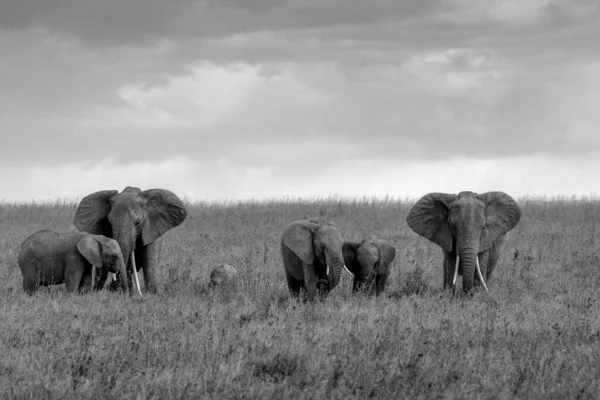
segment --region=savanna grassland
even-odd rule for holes
[[[600,389],[600,202],[592,200],[553,199],[519,199],[523,214],[489,283],[490,291],[462,299],[442,291],[441,249],[410,231],[404,220],[411,204],[397,201],[364,199],[352,201],[332,200],[190,205],[187,221],[161,238],[159,295],[129,296],[105,291],[84,295],[67,295],[62,284],[31,297],[23,293],[16,259],[21,242],[36,229],[68,230],[77,204],[60,202],[47,205],[2,205],[0,217],[0,398],[91,398],[95,399],[236,398],[445,398],[597,398]],[[279,242],[285,224],[307,216],[325,216],[338,223],[346,240],[357,240],[370,232],[392,243],[398,251],[385,295],[377,299],[351,294],[351,276],[344,272],[341,283],[323,303],[303,304],[290,299],[284,279]],[[210,291],[205,288],[212,268],[223,261],[238,267],[242,279],[236,291]]]

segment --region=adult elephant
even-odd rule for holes
[[[463,291],[467,292],[471,290],[476,278],[487,288],[485,281],[489,280],[507,240],[507,233],[517,225],[521,217],[521,212],[515,200],[505,193],[498,191],[477,194],[468,190],[458,194],[430,193],[422,197],[411,209],[406,219],[409,227],[418,234],[428,239],[442,248],[444,255],[444,289],[455,286],[457,274],[461,272],[463,277]],[[474,277],[476,270],[478,276]]]
[[[370,237],[366,237],[360,242],[344,242],[343,247],[343,252],[344,262],[347,269],[354,276],[353,287],[353,291],[365,290],[369,293],[379,295],[385,290],[385,286],[391,270],[391,264],[395,256],[395,250],[393,246],[383,240]]]
[[[156,276],[157,249],[156,240],[167,231],[181,224],[187,216],[187,211],[181,200],[173,193],[164,189],[151,189],[143,191],[135,187],[127,187],[120,193],[115,190],[106,190],[93,193],[82,199],[75,213],[74,224],[80,231],[103,235],[115,239],[121,248],[123,256],[127,263],[127,278],[117,274],[117,286],[121,279],[126,279],[131,291],[132,288],[132,273],[142,268],[147,291],[155,293],[157,289]],[[99,284],[104,284],[105,275]]]
[[[114,240],[101,235],[94,235],[82,232],[59,233],[47,230],[36,231],[22,243],[18,259],[18,263],[23,279],[23,287],[26,293],[31,294],[35,293],[39,286],[45,286],[65,283],[67,292],[85,292],[90,290],[92,285],[92,266],[96,267],[96,271],[104,271],[105,277],[108,272],[114,273],[119,272],[125,274],[125,263],[118,243]],[[127,292],[127,285],[123,280],[122,285],[123,290]]]
[[[285,228],[281,241],[281,248],[288,287],[292,296],[298,297],[303,289],[307,297],[310,301],[318,294],[325,296],[338,285],[344,264],[344,260],[342,252],[343,240],[338,227],[331,221],[325,222],[314,219],[305,219],[292,222]]]

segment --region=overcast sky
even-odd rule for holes
[[[591,194],[600,190],[600,8],[595,0],[158,0],[2,0],[0,8],[0,200],[77,198],[93,191],[131,186],[167,188],[188,199],[238,199],[292,196],[419,196],[432,191],[448,192],[501,190],[513,195]]]

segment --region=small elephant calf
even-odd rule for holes
[[[208,285],[209,288],[214,288],[218,286],[227,286],[232,287],[237,284],[237,280],[238,272],[236,268],[226,263],[222,263],[213,269],[210,276],[210,281]]]
[[[97,268],[98,273],[106,277],[108,272],[125,274],[125,265],[120,247],[116,241],[101,235],[97,235],[81,232],[60,233],[47,230],[36,231],[22,243],[18,258],[18,262],[23,278],[23,289],[29,294],[35,293],[39,286],[45,286],[65,283],[67,292],[77,291],[81,292],[90,291],[92,284],[92,266]],[[128,293],[128,284],[122,279],[122,290]]]
[[[354,275],[353,290],[354,292],[365,289],[371,294],[374,292],[379,295],[384,291],[387,280],[389,276],[392,262],[395,257],[395,250],[393,246],[383,240],[370,237],[365,237],[361,243],[351,242],[344,242],[343,247],[343,254],[345,265],[348,271]]]
[[[322,299],[339,284],[344,263],[342,251],[343,240],[339,228],[331,221],[315,219],[311,218],[292,222],[285,228],[281,240],[281,247],[284,269],[290,293],[293,297],[299,297],[302,290],[305,294],[304,299],[309,300],[315,299],[318,294]]]

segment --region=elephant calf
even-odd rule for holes
[[[213,269],[210,276],[209,288],[214,288],[218,286],[225,286],[232,287],[237,284],[237,280],[238,272],[236,268],[226,263],[222,263]]]
[[[371,295],[374,291],[376,295],[380,295],[385,289],[386,282],[389,276],[392,262],[395,257],[395,248],[385,241],[371,237],[366,237],[361,243],[351,242],[344,242],[343,247],[343,255],[346,268],[350,273],[354,275],[353,292],[366,289]]]
[[[292,296],[299,297],[301,289],[311,301],[318,293],[322,296],[327,295],[330,290],[336,287],[339,282],[344,262],[342,253],[343,239],[337,226],[331,221],[325,222],[314,219],[306,219],[292,222],[284,230],[281,241],[281,248],[288,287]]]
[[[90,291],[92,283],[92,266],[96,267],[98,275],[102,275],[105,279],[108,272],[125,274],[125,265],[120,247],[116,241],[101,235],[94,235],[82,232],[72,233],[60,233],[47,230],[42,230],[34,233],[23,242],[18,258],[18,262],[23,278],[23,289],[29,294],[35,293],[39,286],[45,286],[65,283],[67,292],[77,291],[81,292]],[[128,291],[127,281],[123,280],[121,286],[124,291]]]

